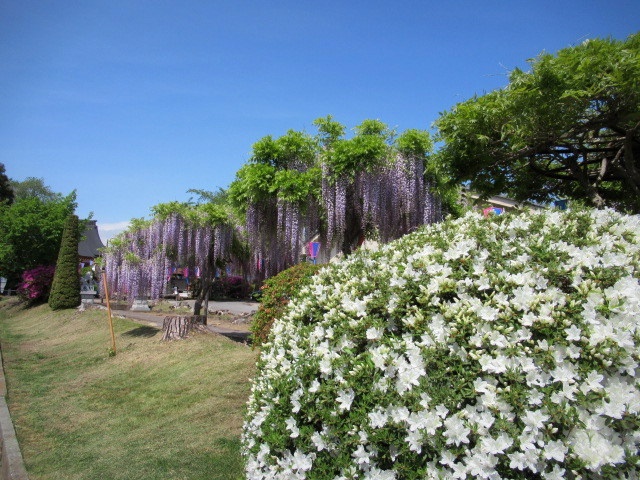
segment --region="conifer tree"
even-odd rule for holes
[[[78,256],[78,217],[70,214],[66,221],[51,291],[49,299],[49,306],[54,310],[77,307],[81,303],[80,290],[80,282],[78,268],[79,257]]]

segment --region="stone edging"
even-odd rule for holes
[[[7,392],[1,350],[0,351],[0,431],[1,459],[0,480],[29,480],[25,467],[8,407],[5,399]]]

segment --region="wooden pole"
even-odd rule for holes
[[[112,316],[109,297],[107,282],[106,274],[103,270],[102,274],[103,284],[107,306],[109,326],[111,335],[112,345],[112,349],[114,356],[116,352],[116,347],[114,330],[113,325]]]

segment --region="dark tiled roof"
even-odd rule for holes
[[[78,251],[79,256],[84,257],[95,257],[102,254],[97,250],[104,247],[99,235],[95,220],[88,220],[86,229],[82,236],[83,239],[79,242]]]

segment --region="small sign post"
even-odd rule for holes
[[[103,269],[102,273],[103,287],[105,292],[105,296],[107,304],[108,318],[111,337],[112,343],[112,350],[114,356],[116,353],[116,348],[115,337],[112,318],[112,314],[111,312],[109,296],[107,282],[106,273]]]

